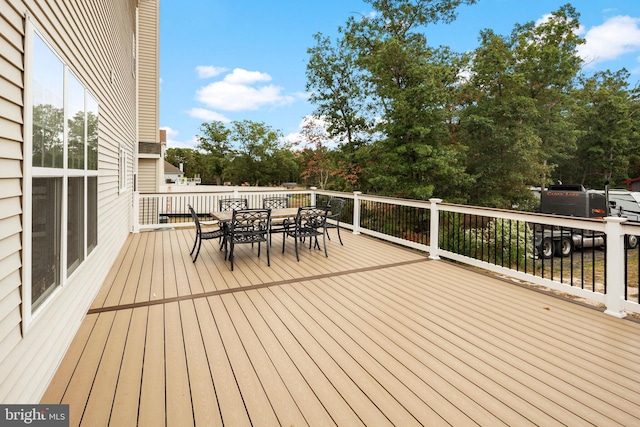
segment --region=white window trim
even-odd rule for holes
[[[22,335],[25,336],[33,326],[39,315],[55,302],[67,283],[74,277],[95,251],[89,254],[87,248],[87,238],[88,228],[86,220],[84,226],[84,255],[82,264],[67,278],[67,221],[61,221],[61,236],[60,271],[60,283],[45,300],[41,302],[34,312],[32,305],[32,266],[33,246],[32,242],[33,198],[33,177],[61,177],[63,181],[62,200],[66,200],[68,193],[67,181],[68,177],[79,176],[85,176],[84,194],[85,212],[87,212],[88,192],[88,177],[99,175],[98,170],[88,170],[88,150],[85,146],[85,167],[84,171],[69,169],[66,156],[68,148],[66,143],[63,149],[65,154],[62,168],[34,168],[32,164],[33,140],[33,85],[29,80],[33,75],[33,51],[34,35],[38,34],[43,41],[62,62],[65,70],[63,77],[65,81],[69,72],[75,74],[43,35],[44,33],[36,28],[31,15],[27,12],[25,30],[25,55],[24,75],[26,84],[23,92],[24,116],[24,173],[22,202],[23,210],[22,257],[23,264],[22,273],[22,289],[21,318]],[[67,218],[67,203],[62,202],[62,217]],[[88,88],[83,84],[85,91],[85,119],[86,111]],[[66,138],[68,121],[64,120],[64,133]],[[85,144],[87,140],[87,128],[85,128]]]
[[[31,285],[32,279],[32,235],[31,231],[32,217],[32,180],[33,174],[32,162],[27,160],[27,155],[33,151],[33,135],[32,126],[27,125],[33,122],[33,107],[32,84],[24,84],[24,92],[24,140],[24,178],[23,182],[24,188],[22,199],[23,213],[23,222],[22,245],[23,249],[22,258],[23,265],[22,272],[22,295],[21,314],[22,336],[26,335],[33,320],[31,307],[32,293]],[[33,75],[33,35],[35,30],[30,15],[26,15],[25,46],[25,70],[24,74],[25,80]]]

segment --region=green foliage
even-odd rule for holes
[[[212,182],[220,186],[223,182],[223,175],[230,163],[230,156],[232,152],[228,139],[230,132],[221,121],[213,121],[209,123],[203,123],[200,128],[202,134],[197,137],[199,142],[198,148],[206,154],[206,169],[216,180]],[[206,182],[210,182],[208,176]]]
[[[211,173],[211,168],[208,167],[208,160],[207,156],[197,150],[186,148],[168,148],[165,153],[165,160],[169,163],[179,168],[182,163],[185,177],[192,178],[196,175],[200,175],[202,182],[207,184],[214,183],[215,178]]]
[[[375,16],[358,19],[351,17],[343,30],[345,48],[353,52],[363,90],[367,95],[367,111],[378,117],[377,126],[373,129],[375,140],[365,157],[367,190],[389,195],[424,199],[431,197],[434,193],[454,199],[463,194],[469,181],[464,169],[464,151],[451,137],[449,106],[456,92],[457,72],[462,64],[461,57],[444,48],[434,49],[427,45],[426,37],[419,31],[426,25],[440,21],[448,22],[455,17],[455,7],[463,3],[471,4],[476,1],[372,1],[371,5],[378,11]]]
[[[430,222],[430,213],[429,209],[373,202],[365,205],[361,207],[360,221],[362,226],[370,230],[418,243],[427,244]]]
[[[252,185],[278,185],[284,182],[296,181],[299,174],[299,168],[291,148],[282,142],[282,133],[263,123],[246,120],[232,122],[228,125],[218,121],[201,124],[202,135],[197,136],[199,142],[198,151],[189,154],[199,160],[198,167],[202,175],[203,183],[215,184],[219,185],[227,181],[238,185],[246,183]],[[185,171],[188,177],[191,169]],[[169,159],[169,149],[167,159],[172,163]]]
[[[476,1],[432,0],[365,0],[374,8],[375,14],[351,16],[339,30],[340,37],[334,41],[316,33],[316,46],[309,49],[308,84],[317,112],[330,123],[333,137],[342,137],[344,142],[334,154],[359,167],[359,189],[366,192],[421,199],[439,197],[448,201],[502,208],[532,209],[537,205],[528,187],[546,185],[559,179],[601,188],[606,179],[618,185],[623,180],[640,174],[638,90],[627,90],[628,72],[579,79],[582,63],[576,49],[585,41],[579,36],[579,14],[570,4],[561,6],[543,21],[516,25],[509,36],[501,36],[488,29],[481,32],[479,48],[468,54],[457,54],[444,47],[429,47],[426,35],[429,25],[436,22],[451,22],[456,16],[456,7]]]
[[[640,142],[637,134],[638,124],[638,105],[628,87],[629,73],[623,69],[616,73],[608,71],[595,73],[592,77],[580,77],[581,87],[575,91],[576,107],[574,117],[579,132],[576,154],[571,160],[563,165],[561,178],[568,182],[580,183],[586,186],[602,188],[604,182],[609,181],[617,185],[631,176],[632,161],[636,160]]]
[[[447,213],[445,218],[441,220],[440,240],[439,244],[442,249],[500,266],[523,268],[527,262],[529,265],[534,254],[534,233],[524,222],[494,218],[478,217],[453,213]]]
[[[529,24],[516,26],[510,37],[502,37],[489,30],[481,32],[481,44],[475,53],[475,58],[471,67],[472,76],[464,86],[465,103],[462,113],[461,135],[468,148],[468,171],[474,178],[470,199],[471,203],[500,208],[511,208],[515,205],[522,205],[528,197],[527,188],[535,183],[542,184],[558,162],[567,158],[575,148],[575,124],[567,113],[575,104],[570,94],[573,88],[573,79],[579,68],[580,60],[576,53],[576,47],[580,42],[575,33],[578,24],[575,10],[565,5],[540,25]]]

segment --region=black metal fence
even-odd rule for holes
[[[603,235],[595,233],[589,230],[552,226],[546,224],[505,218],[440,211],[440,249],[494,265],[558,282],[594,292],[606,293],[606,240]]]

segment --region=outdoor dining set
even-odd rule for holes
[[[287,237],[293,238],[297,261],[300,261],[299,246],[308,242],[308,248],[320,249],[319,237],[322,236],[324,255],[328,257],[326,239],[330,239],[327,231],[330,227],[336,229],[339,242],[343,245],[340,233],[340,219],[345,200],[338,198],[331,198],[325,206],[311,206],[289,207],[289,199],[285,197],[264,197],[260,208],[249,208],[248,198],[227,198],[219,200],[218,210],[207,214],[215,220],[211,222],[200,221],[199,215],[190,204],[188,208],[195,224],[196,234],[191,254],[193,262],[197,260],[203,240],[218,239],[221,250],[225,250],[225,261],[229,259],[231,271],[234,269],[234,250],[236,245],[245,244],[257,245],[257,255],[261,256],[261,243],[266,245],[267,265],[270,265],[270,249],[273,234],[283,234],[282,250],[284,254]]]

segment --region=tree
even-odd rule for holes
[[[455,8],[461,4],[473,4],[476,0],[395,0],[367,0],[376,10],[375,16],[349,19],[344,31],[345,45],[356,53],[356,63],[362,71],[362,84],[367,87],[368,110],[379,118],[375,130],[379,134],[371,148],[366,150],[367,169],[366,173],[369,189],[389,195],[426,199],[435,194],[456,200],[469,181],[464,169],[464,156],[455,139],[450,138],[447,122],[450,104],[458,81],[458,73],[462,64],[461,57],[444,48],[435,49],[428,46],[425,35],[417,31],[430,23],[449,22],[456,17]]]
[[[524,25],[517,25],[511,35],[512,48],[515,56],[514,71],[522,75],[524,88],[533,102],[538,119],[534,123],[535,132],[541,140],[541,152],[546,170],[540,182],[544,187],[548,176],[558,163],[572,155],[575,150],[576,133],[569,113],[573,108],[573,90],[576,77],[582,65],[582,61],[577,52],[577,47],[585,41],[578,34],[579,26],[579,15],[570,4],[566,4],[553,13],[542,23],[531,22]]]
[[[581,63],[575,49],[583,41],[575,34],[579,24],[575,10],[567,5],[550,15],[544,22],[517,25],[509,37],[499,36],[489,29],[480,33],[480,46],[475,50],[470,68],[471,76],[464,88],[461,103],[462,138],[468,150],[468,171],[475,180],[468,202],[487,206],[505,208],[529,206],[531,202],[529,187],[537,183],[546,185],[555,167],[573,154],[577,134],[572,116],[574,80]]]
[[[310,117],[306,117],[302,128],[301,135],[302,140],[295,144],[301,146],[301,151],[297,153],[299,163],[302,165],[301,178],[311,181],[313,185],[325,190],[329,179],[335,170],[334,165],[330,158],[328,145],[329,137],[327,130],[316,118]]]
[[[75,169],[84,169],[85,147],[85,111],[78,111],[75,115],[67,120],[67,126],[68,130],[67,135],[67,146],[69,167]]]
[[[282,142],[282,135],[280,131],[276,130],[262,122],[256,122],[245,120],[231,122],[231,128],[228,135],[229,140],[235,148],[233,158],[228,170],[231,180],[240,183],[248,183],[255,185],[281,184],[281,182],[295,180],[297,169],[293,153],[290,148]]]
[[[597,188],[602,188],[604,182],[608,181],[619,185],[624,180],[629,178],[630,159],[638,151],[637,128],[637,106],[628,88],[629,73],[624,69],[614,73],[610,71],[598,72],[591,77],[580,78],[581,88],[575,92],[578,106],[575,116],[576,125],[581,131],[577,144],[577,152],[572,161],[564,164],[559,177],[568,177],[570,181]]]
[[[461,113],[461,137],[467,146],[467,167],[474,180],[469,197],[468,203],[500,208],[510,208],[515,205],[527,205],[530,194],[527,187],[537,180],[542,173],[541,140],[537,135],[533,124],[538,120],[535,102],[524,90],[526,78],[515,70],[517,60],[508,40],[489,30],[481,32],[481,45],[475,52],[469,81],[464,85],[463,97],[464,107]]]
[[[63,145],[64,113],[63,108],[58,108],[51,104],[39,104],[34,106],[33,111],[33,165],[37,166],[63,168]]]
[[[209,123],[202,123],[200,129],[203,134],[196,136],[199,142],[198,149],[202,150],[206,156],[205,162],[207,169],[214,177],[216,185],[222,185],[223,181],[223,176],[230,163],[230,159],[233,152],[230,145],[229,139],[230,130],[226,128],[222,122],[218,121],[213,121]]]
[[[193,178],[196,174],[200,176],[203,183],[207,184],[213,182],[213,177],[208,171],[206,164],[206,156],[194,149],[188,148],[168,148],[165,153],[165,160],[173,165],[177,167],[182,167],[185,177]]]
[[[307,81],[306,88],[311,94],[309,101],[317,106],[313,116],[321,118],[328,124],[326,131],[330,137],[339,137],[347,147],[354,151],[362,143],[360,139],[363,132],[367,131],[371,126],[366,116],[365,104],[366,100],[366,88],[361,85],[359,79],[361,72],[356,66],[354,54],[345,43],[339,41],[337,46],[332,45],[330,38],[324,37],[319,32],[313,36],[317,45],[307,50],[310,57],[306,70]]]

